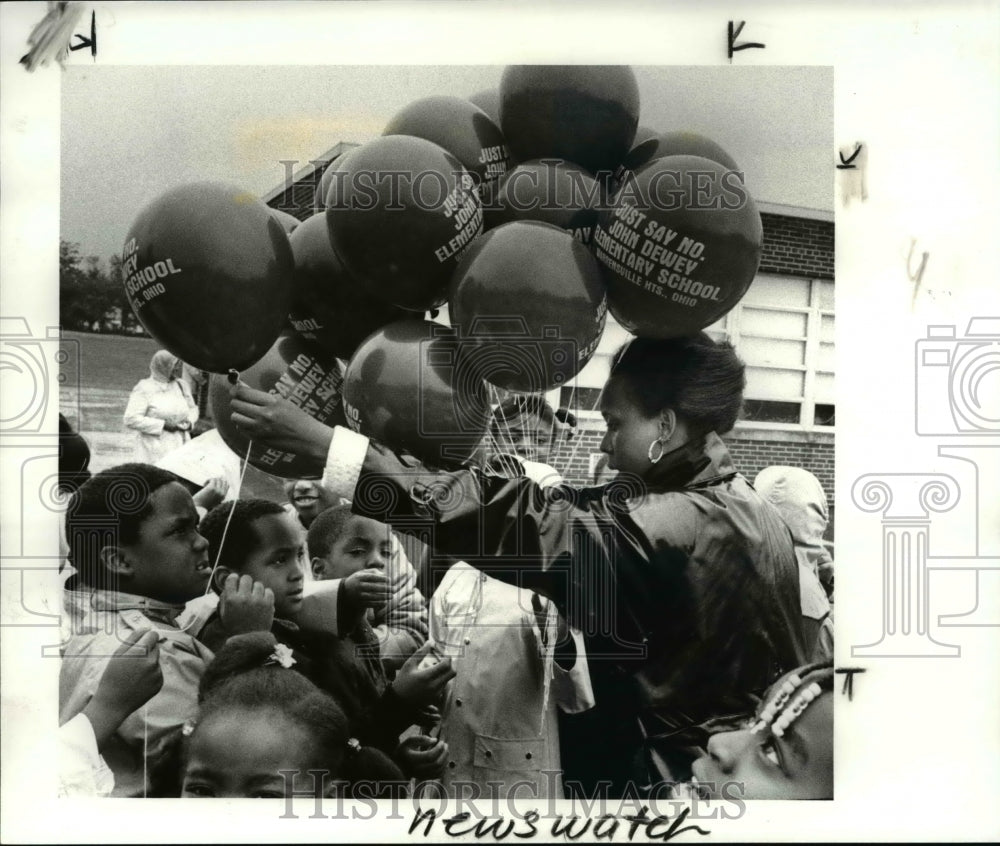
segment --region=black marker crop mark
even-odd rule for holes
[[[728,23],[728,57],[731,61],[734,53],[742,50],[754,48],[764,49],[766,45],[758,42],[748,42],[737,46],[735,42],[745,25],[745,21],[740,21],[734,31],[734,23],[731,19]]]
[[[853,667],[849,668],[837,668],[835,671],[836,674],[844,674],[845,676],[842,692],[847,694],[849,701],[853,700],[853,679],[855,674],[867,672],[865,668]]]
[[[90,38],[76,33],[74,37],[80,39],[81,43],[69,47],[70,51],[74,51],[84,49],[89,46],[91,49],[91,56],[96,59],[97,50],[96,15],[96,11],[92,11],[91,26],[91,31]]]
[[[841,151],[838,154],[841,163],[836,165],[837,169],[856,169],[856,167],[853,163],[862,150],[862,144],[858,143],[854,152],[845,160]]]

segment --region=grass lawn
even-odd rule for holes
[[[89,442],[92,454],[91,470],[95,472],[132,460],[133,435],[124,429],[122,417],[130,392],[139,380],[148,376],[150,358],[160,347],[157,341],[144,337],[92,333],[64,332],[61,347],[66,359],[61,367],[60,410]],[[248,466],[240,498],[258,497],[285,502],[282,480]]]

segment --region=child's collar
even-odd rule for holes
[[[93,611],[115,611],[138,610],[148,616],[173,623],[176,618],[185,608],[184,604],[167,603],[147,597],[122,592],[91,588],[85,585],[80,585],[72,591],[81,604]]]

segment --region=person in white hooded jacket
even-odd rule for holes
[[[150,376],[139,381],[132,390],[124,414],[124,426],[136,433],[135,461],[154,464],[165,455],[189,441],[191,428],[198,419],[198,408],[185,381],[180,378],[183,364],[177,357],[165,350],[158,350],[150,361]]]
[[[762,470],[754,480],[754,487],[760,496],[776,508],[787,526],[792,537],[796,559],[799,566],[800,593],[805,630],[812,643],[811,661],[831,660],[833,656],[833,630],[832,609],[825,588],[828,583],[832,585],[833,561],[822,539],[828,524],[828,507],[826,494],[817,478],[805,469],[791,466],[773,465]]]

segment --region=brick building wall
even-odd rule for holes
[[[765,240],[759,272],[803,276],[821,279],[834,279],[834,226],[833,222],[768,213],[761,213]]]
[[[795,433],[794,439],[789,433],[756,429],[748,430],[738,428],[724,438],[738,472],[752,482],[760,471],[771,465],[784,465],[800,467],[809,471],[817,477],[827,494],[830,517],[827,537],[833,539],[835,481],[834,440],[832,433],[806,434]],[[592,485],[597,481],[591,472],[592,456],[600,452],[599,446],[603,435],[603,429],[581,427],[573,441],[560,447],[550,462],[570,483],[576,486]]]
[[[801,467],[812,472],[819,480],[831,500],[834,492],[834,447],[832,435],[825,434],[800,442],[782,438],[781,434],[756,429],[751,437],[745,430],[736,429],[724,438],[738,471],[752,481],[761,470],[770,465],[787,465]],[[593,484],[594,480],[590,472],[591,456],[600,452],[599,447],[603,434],[602,429],[581,429],[573,441],[560,447],[551,463],[571,482],[578,485]]]

